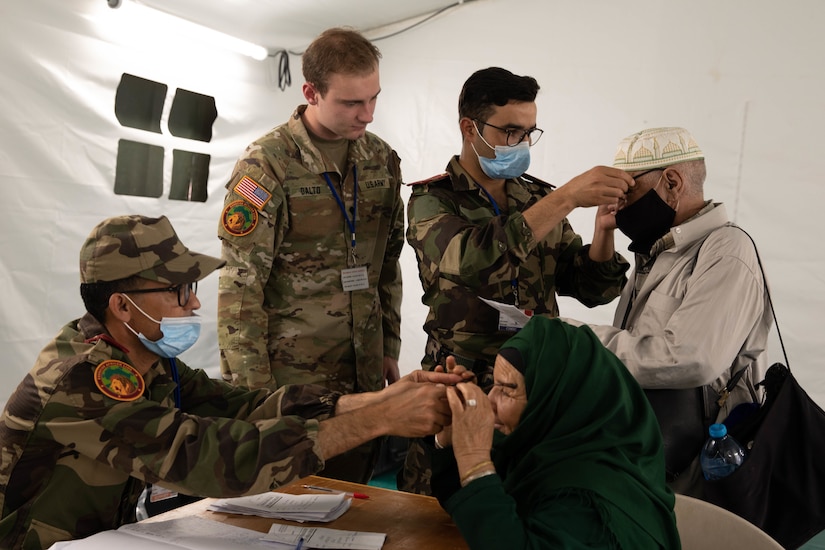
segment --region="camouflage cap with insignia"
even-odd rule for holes
[[[630,172],[660,168],[687,161],[704,159],[704,154],[687,130],[677,127],[663,127],[643,130],[625,138],[620,142],[615,156],[613,166],[622,170]]]
[[[173,285],[198,281],[223,265],[224,261],[218,258],[190,251],[181,242],[168,219],[164,216],[153,218],[136,215],[126,215],[106,219],[94,228],[80,250],[80,269],[81,283],[110,282],[134,276]]]

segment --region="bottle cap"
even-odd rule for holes
[[[727,427],[723,424],[712,424],[709,428],[709,433],[711,437],[716,438],[724,437],[727,433]]]

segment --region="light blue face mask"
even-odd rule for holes
[[[490,179],[510,179],[518,177],[524,174],[530,166],[530,145],[526,140],[514,146],[491,146],[478,131],[479,136],[486,145],[495,152],[495,158],[490,158],[479,155],[473,144],[472,146],[478,157],[481,169]]]
[[[193,346],[199,338],[201,323],[201,318],[194,313],[187,317],[163,317],[159,322],[147,314],[128,297],[124,295],[145,317],[160,325],[162,337],[155,341],[151,341],[142,334],[137,332],[126,323],[123,323],[132,333],[136,335],[146,348],[160,357],[169,358],[174,358]]]

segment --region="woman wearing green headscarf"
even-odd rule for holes
[[[564,548],[680,549],[673,508],[675,495],[666,487],[661,437],[656,420],[642,391],[621,362],[601,344],[588,327],[574,327],[554,318],[535,317],[501,348],[495,362],[494,386],[487,397],[479,387],[465,382],[447,390],[453,417],[451,428],[438,434],[433,453],[433,492],[458,526],[472,550]]]

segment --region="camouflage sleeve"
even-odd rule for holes
[[[400,328],[401,318],[402,284],[402,274],[399,260],[404,243],[404,204],[401,197],[400,188],[402,180],[400,168],[400,161],[397,155],[393,150],[388,167],[392,177],[397,183],[396,195],[387,247],[379,281],[379,294],[382,310],[384,356],[390,357],[397,360],[400,354],[401,340]]]
[[[201,416],[218,416],[245,420],[250,422],[280,416],[296,415],[304,418],[322,420],[333,415],[339,393],[318,385],[308,384],[285,386],[274,393],[266,389],[252,390],[236,387],[224,382],[210,378],[203,370],[190,368],[178,360],[178,367],[182,390],[182,401],[185,405],[185,412]]]
[[[471,288],[512,280],[517,272],[518,263],[524,260],[537,244],[522,214],[518,213],[508,216],[496,216],[483,223],[473,222],[463,215],[458,206],[431,187],[429,192],[414,191],[408,206],[409,227],[407,233],[407,240],[416,251],[419,262],[419,270],[422,277],[429,280],[423,281],[425,288],[432,286],[440,276],[463,286]],[[489,208],[482,207],[481,217],[488,215]]]
[[[224,379],[252,388],[276,387],[270,368],[268,349],[268,318],[264,307],[265,285],[270,276],[274,258],[284,233],[287,220],[282,211],[285,201],[282,187],[263,158],[248,157],[238,162],[229,185],[218,234],[222,241],[222,257],[226,262],[219,275],[217,332],[221,356],[221,369]],[[247,203],[245,209],[256,217],[247,234],[230,233],[225,222],[226,210],[246,201],[234,191],[236,183],[246,177],[272,193],[261,210],[255,210]]]
[[[589,256],[589,245],[582,245],[582,240],[566,218],[563,222],[563,231],[562,240],[565,244],[556,265],[556,289],[558,294],[575,298],[587,307],[593,307],[606,304],[618,296],[627,280],[625,274],[630,266],[629,262],[616,251],[610,260],[603,262],[592,261]]]
[[[38,426],[49,433],[41,435],[76,452],[136,478],[188,494],[215,497],[225,497],[265,492],[277,486],[319,471],[324,464],[317,441],[319,422],[296,416],[280,416],[280,410],[289,408],[295,390],[285,387],[260,402],[262,392],[245,392],[214,380],[211,387],[203,373],[196,371],[182,372],[183,401],[193,396],[213,394],[211,399],[201,401],[183,411],[166,405],[146,394],[131,402],[115,401],[93,390],[92,369],[74,369],[71,384],[55,392],[46,406]],[[206,409],[235,413],[236,418],[196,415],[192,411]]]

